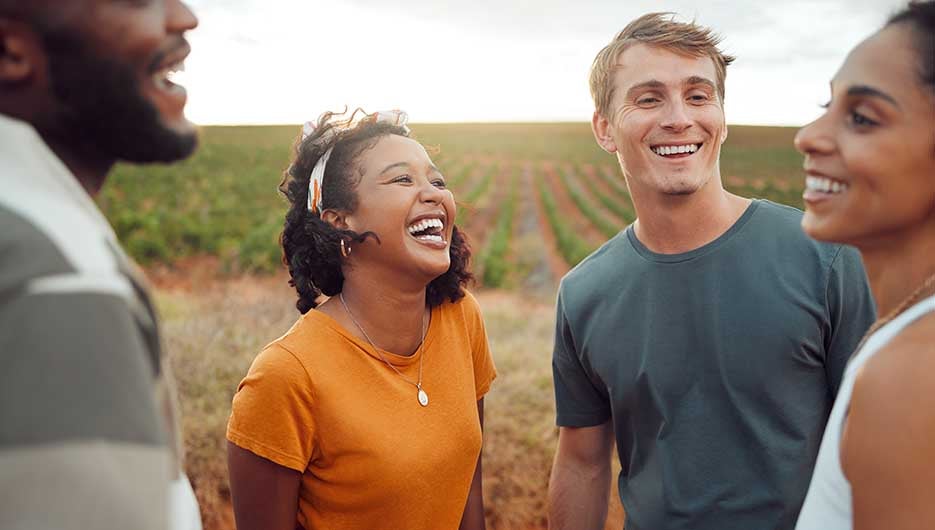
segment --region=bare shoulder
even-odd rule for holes
[[[902,529],[917,528],[919,520],[935,520],[935,503],[930,503],[935,491],[935,412],[935,314],[928,314],[906,328],[864,365],[855,382],[841,447],[842,464],[853,489],[855,529],[874,528]]]
[[[862,369],[855,385],[855,394],[868,392],[873,394],[874,399],[901,399],[910,397],[923,398],[926,394],[929,401],[935,401],[935,311],[920,318],[908,326],[870,359]]]

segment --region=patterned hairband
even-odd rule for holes
[[[399,110],[391,110],[389,111],[382,111],[367,115],[355,124],[350,123],[332,126],[321,138],[317,138],[315,142],[328,143],[338,134],[339,130],[344,130],[365,122],[386,123],[401,127],[409,134],[407,113]],[[323,181],[326,165],[333,151],[334,144],[325,151],[316,163],[310,174],[307,207],[310,213],[316,213],[320,215],[322,211],[322,197]],[[318,122],[306,122],[303,126],[302,141],[315,132],[318,126]]]

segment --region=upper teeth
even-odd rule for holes
[[[180,62],[170,65],[155,72],[152,77],[153,81],[159,86],[165,88],[173,84],[178,84],[173,82],[180,76],[178,74],[185,71],[185,67],[184,62]]]
[[[847,190],[849,186],[845,183],[839,182],[828,178],[808,176],[805,183],[807,190],[816,191],[827,193],[839,193]]]
[[[425,219],[415,223],[409,226],[408,231],[412,234],[423,231],[429,228],[433,228],[443,229],[444,225],[440,219],[434,218]]]
[[[657,146],[652,148],[653,152],[660,155],[664,155],[684,153],[695,153],[699,148],[699,144],[689,144],[685,145]]]

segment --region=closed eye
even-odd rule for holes
[[[858,112],[852,111],[850,114],[850,120],[855,126],[860,127],[871,127],[879,124],[877,122],[869,118]]]
[[[404,174],[396,177],[390,182],[397,183],[412,183],[412,179],[408,174]]]

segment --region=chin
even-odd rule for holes
[[[834,220],[826,217],[822,217],[815,214],[809,210],[806,210],[802,219],[801,225],[805,234],[814,239],[820,241],[832,243],[843,243],[850,244],[850,239],[844,230],[836,229]]]

